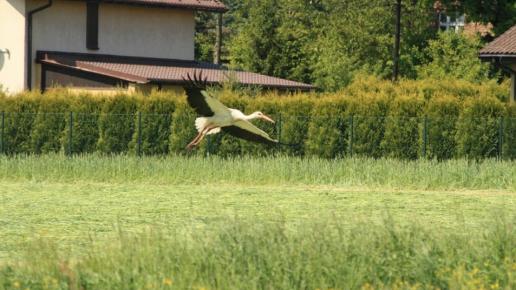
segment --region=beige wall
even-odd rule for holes
[[[140,6],[119,5],[102,3],[99,8],[99,50],[87,50],[86,45],[86,6],[84,1],[65,1],[59,0],[54,2],[52,7],[36,14],[33,19],[34,26],[33,31],[33,58],[36,50],[47,50],[88,53],[111,54],[117,55],[194,60],[194,43],[195,21],[193,11],[159,8],[148,8]],[[33,87],[39,87],[39,67],[33,70]],[[47,1],[31,0],[28,5],[32,7],[40,6]]]
[[[23,90],[25,86],[25,15],[25,0],[0,0],[0,83],[4,89],[11,93],[15,93]]]

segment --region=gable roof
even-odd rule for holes
[[[516,56],[516,25],[515,25],[491,42],[484,47],[479,52],[480,57],[489,57],[497,55],[505,55]]]
[[[97,0],[100,2],[110,3],[127,4],[147,6],[153,7],[174,8],[186,9],[191,10],[196,10],[216,12],[224,12],[228,10],[224,4],[219,0]]]
[[[59,52],[37,51],[37,61],[42,64],[80,71],[140,84],[152,83],[165,84],[185,84],[183,79],[188,73],[191,75],[196,71],[201,71],[203,76],[207,78],[207,82],[213,84],[219,84],[234,78],[238,82],[245,85],[255,85],[270,88],[300,90],[306,90],[315,89],[313,85],[273,77],[251,72],[230,70],[215,64],[184,60],[164,59],[120,56],[96,54],[73,53]]]

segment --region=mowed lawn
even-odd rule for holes
[[[152,158],[85,156],[71,158],[56,156],[0,158],[0,279],[6,279],[0,289],[12,289],[23,286],[33,289],[44,289],[51,276],[57,282],[55,289],[80,287],[95,289],[165,288],[174,286],[179,289],[300,289],[397,288],[424,287],[452,288],[452,282],[466,289],[485,287],[510,289],[515,283],[516,266],[514,245],[516,218],[516,163],[490,160],[482,163],[460,160],[445,162],[356,159],[328,160],[281,157],[232,159],[191,157]],[[27,259],[42,252],[33,248],[49,243],[57,263],[70,258],[79,266],[81,259],[120,263],[132,269],[132,262],[120,261],[116,253],[126,253],[115,246],[125,234],[135,237],[134,245],[153,232],[160,232],[155,245],[148,243],[137,249],[167,249],[173,257],[175,247],[186,246],[179,252],[189,254],[189,258],[157,262],[155,253],[141,259],[154,265],[129,280],[119,273],[110,277],[103,266],[84,267],[107,279],[95,280],[72,278],[56,265],[56,271],[40,269],[34,265],[27,266]],[[412,251],[422,262],[436,258],[434,273],[414,274],[415,269],[403,269],[411,257],[404,257]],[[305,268],[291,269],[296,264],[290,251],[309,247]],[[2,274],[2,265],[12,265],[13,261],[26,261],[14,267],[16,275]],[[491,250],[502,255],[496,267],[483,260],[492,256]],[[377,250],[353,252],[361,243],[380,246]],[[356,255],[379,256],[374,262],[352,261]],[[246,252],[239,264],[232,259],[220,261],[220,257],[231,257],[240,251]],[[397,239],[408,244],[395,249],[383,248]],[[455,252],[442,270],[438,261],[448,259],[447,250]],[[70,266],[79,276],[92,274]],[[334,265],[346,264],[348,260],[352,268],[340,269]],[[503,248],[490,244],[492,234]],[[276,248],[277,243],[291,245],[285,249]],[[288,262],[272,260],[284,255]],[[210,266],[198,266],[207,259]],[[260,256],[270,247],[270,255]],[[199,251],[211,259],[198,257]],[[327,236],[319,242],[314,236]],[[384,273],[386,265],[394,269]],[[237,248],[227,248],[233,241]],[[483,277],[473,272],[483,270]],[[202,248],[211,242],[213,247]],[[475,254],[472,249],[483,249]]]
[[[187,225],[203,229],[232,217],[253,221],[258,223],[279,221],[294,224],[323,219],[327,223],[339,222],[351,227],[360,222],[382,223],[386,218],[391,218],[397,223],[404,225],[415,223],[438,230],[471,231],[480,230],[499,216],[512,220],[516,215],[516,193],[507,191],[493,190],[426,191],[422,190],[377,190],[318,185],[252,186],[238,184],[176,185],[159,185],[149,184],[76,182],[72,183],[32,182],[12,182],[2,181],[0,189],[0,218],[1,230],[0,235],[2,256],[17,250],[17,244],[33,237],[46,237],[58,240],[60,244],[77,244],[92,234],[102,234],[117,231],[118,226],[125,231],[138,231],[150,227],[181,227]]]

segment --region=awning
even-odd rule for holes
[[[188,73],[191,75],[195,72],[201,71],[203,76],[207,78],[207,82],[213,84],[220,84],[227,81],[235,81],[244,85],[252,85],[279,89],[300,90],[304,91],[314,89],[312,85],[244,71],[229,70],[221,66],[213,64],[193,61],[120,56],[96,54],[76,53],[45,51],[37,51],[37,62],[47,65],[85,72],[133,83],[144,84],[152,83],[159,84],[176,84],[180,85],[184,83],[183,79]]]

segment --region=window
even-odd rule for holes
[[[99,1],[88,1],[86,4],[87,9],[86,28],[86,45],[87,49],[94,50],[99,50],[98,41],[98,21]]]

